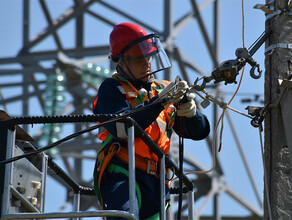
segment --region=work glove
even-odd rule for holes
[[[189,88],[186,81],[179,81],[175,87],[175,81],[173,81],[163,89],[158,95],[159,99],[164,99],[165,101],[161,104],[166,105],[172,103],[174,104],[180,101],[184,96]]]
[[[183,103],[179,103],[177,113],[178,116],[182,116],[187,117],[189,118],[194,116],[196,113],[196,108],[197,110],[196,104],[194,100],[195,99],[195,95],[194,93],[190,93],[186,95],[187,101],[188,102]]]

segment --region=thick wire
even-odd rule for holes
[[[184,148],[184,141],[182,137],[179,137],[179,193],[178,206],[177,219],[179,220],[181,219],[182,203],[182,199],[183,189],[182,184],[183,170],[183,166]]]
[[[67,136],[64,138],[60,140],[50,144],[45,147],[41,148],[42,149],[35,150],[31,152],[25,153],[25,154],[10,158],[11,159],[5,159],[7,160],[0,161],[0,164],[4,164],[8,163],[13,162],[20,159],[31,156],[35,154],[38,154],[50,149],[57,146],[58,145],[62,143],[78,136],[82,134],[96,129],[108,123],[102,123],[88,128],[79,132],[77,132]]]
[[[158,102],[154,102],[142,107],[135,109],[128,113],[118,115],[118,116],[112,119],[110,119],[97,125],[93,126],[90,127],[81,131],[71,134],[60,140],[50,144],[40,149],[30,152],[11,158],[1,161],[0,160],[0,165],[15,161],[32,155],[41,153],[52,148],[57,146],[62,143],[78,136],[83,134],[94,130],[105,125],[118,121],[124,119],[122,118],[130,117],[135,114],[139,112],[147,109],[153,106],[154,105],[160,104],[165,100],[159,100]]]

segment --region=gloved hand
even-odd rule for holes
[[[176,103],[180,101],[183,98],[189,87],[186,81],[179,81],[175,87],[175,81],[173,81],[163,89],[158,95],[159,99],[165,99],[165,102],[162,104],[165,105],[171,103],[175,104]]]
[[[197,110],[196,104],[194,100],[195,98],[195,94],[193,93],[189,93],[187,96],[187,100],[189,100],[185,103],[180,103],[180,104],[177,111],[177,115],[180,116],[184,116],[189,118],[194,116],[196,113],[196,108]]]

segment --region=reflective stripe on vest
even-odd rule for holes
[[[167,154],[168,154],[170,146],[170,140],[168,136],[166,131],[168,127],[169,121],[171,120],[169,112],[170,111],[162,110],[159,115],[155,121],[144,130],[156,144]],[[122,78],[117,74],[114,74],[113,77],[114,79],[118,80],[121,85],[117,87],[123,95],[124,94],[132,109],[133,109],[139,104],[137,100],[138,91],[131,83],[126,80]],[[152,159],[157,162],[159,158],[154,154],[153,154],[148,146],[139,138],[135,138],[135,153],[143,157],[147,158]],[[153,95],[157,95],[158,93],[155,89],[164,89],[169,82],[161,80],[155,80],[151,85],[151,91]],[[108,131],[104,131],[98,136],[100,140],[104,141],[108,135]],[[149,100],[148,95],[146,95],[142,102]]]

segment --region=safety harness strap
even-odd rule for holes
[[[109,163],[107,168],[107,172],[108,171],[112,173],[114,172],[115,173],[121,173],[127,176],[128,178],[129,176],[129,172],[125,168],[115,164],[111,163]],[[137,183],[136,181],[136,191],[138,199],[138,204],[139,210],[140,210],[142,202],[142,198],[140,188],[138,184]]]
[[[113,139],[113,135],[110,133],[109,133],[106,139],[102,144],[102,145],[97,154],[99,154],[105,147],[109,145],[109,144]]]
[[[110,161],[117,151],[117,149],[115,148],[105,156],[102,162],[102,166],[100,165],[99,164],[98,160],[96,160],[94,172],[94,187],[96,194],[100,201],[102,207],[103,209],[103,202],[100,185],[101,184],[101,180],[104,172]],[[99,175],[98,173],[99,171]]]

